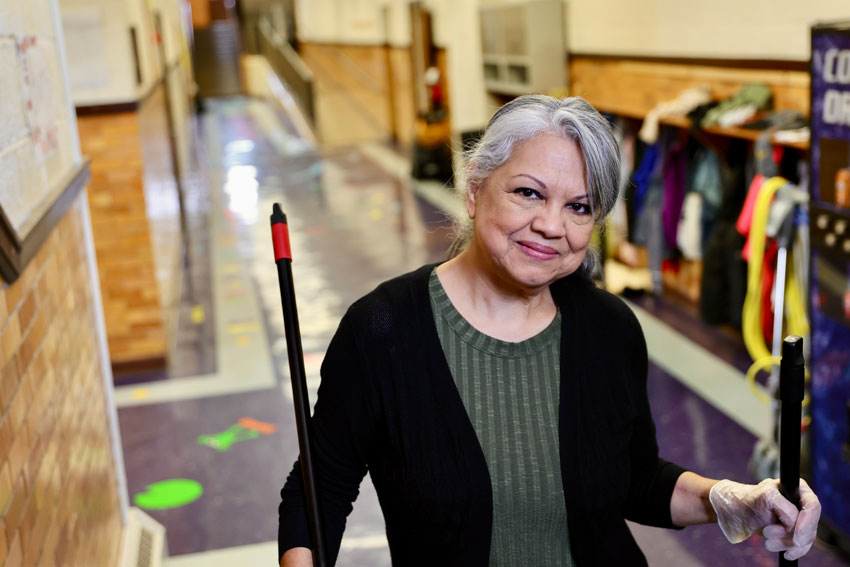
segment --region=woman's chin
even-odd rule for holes
[[[534,267],[527,269],[512,270],[509,276],[519,287],[530,290],[545,288],[556,281],[573,273],[575,268],[569,269],[567,268],[554,270],[540,267]]]

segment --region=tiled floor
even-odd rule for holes
[[[433,204],[451,206],[451,196],[439,187],[417,187],[403,175],[408,170],[396,152],[377,145],[339,147],[323,153],[298,138],[266,103],[237,98],[211,102],[201,128],[211,208],[192,233],[194,255],[186,273],[193,290],[184,289],[185,310],[177,337],[198,335],[196,327],[213,322],[208,340],[181,342],[180,357],[214,358],[215,363],[200,364],[199,377],[177,372],[162,379],[120,388],[117,395],[131,502],[155,483],[180,477],[202,484],[204,494],[182,507],[147,511],[166,527],[173,566],[275,565],[278,493],[297,453],[278,287],[267,218],[273,202],[281,203],[290,220],[294,273],[308,377],[314,397],[320,361],[337,323],[347,306],[382,280],[443,257],[451,232],[447,214]],[[769,415],[743,384],[741,351],[732,339],[698,324],[668,305],[642,300],[633,304],[644,326],[651,355],[649,386],[663,456],[709,476],[752,481],[746,466],[758,433],[768,428]],[[775,565],[776,555],[765,551],[757,537],[737,546],[729,545],[715,526],[705,526],[674,532],[634,526],[634,530],[652,565]],[[338,565],[389,566],[383,522],[374,492],[367,480],[350,517]],[[834,566],[848,565],[831,552],[816,548],[800,565]],[[203,304],[204,318],[192,317],[192,307]]]

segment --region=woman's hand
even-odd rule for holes
[[[779,492],[779,480],[767,479],[756,485],[747,485],[724,479],[713,486],[708,497],[717,515],[719,525],[724,534],[731,543],[739,543],[758,531],[767,539],[766,548],[773,552],[785,551],[785,559],[794,560],[806,554],[814,542],[821,509],[819,501],[806,482],[800,479],[800,499],[802,507],[800,511]]]
[[[310,549],[303,547],[299,547],[295,548],[292,548],[286,551],[280,561],[280,567],[313,567],[313,562],[312,553]]]

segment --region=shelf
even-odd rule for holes
[[[751,141],[756,141],[761,135],[765,131],[738,127],[710,126],[699,128],[703,132],[715,135],[743,139]],[[671,116],[660,119],[661,124],[669,125],[687,129],[691,128],[691,120],[683,116]],[[790,142],[771,140],[774,145],[789,147],[804,151],[809,150],[809,142]]]
[[[755,141],[764,132],[761,130],[756,130],[738,127],[730,127],[712,126],[703,129],[703,131],[714,134]],[[801,142],[785,141],[778,141],[772,138],[772,144],[782,146],[789,147],[803,151],[808,151],[810,145],[808,141]]]
[[[707,134],[754,141],[763,133],[763,130],[756,130],[738,127],[711,126],[699,129]],[[608,113],[642,120],[646,117],[643,114],[622,108],[614,108],[593,105],[601,112]],[[687,129],[691,128],[692,122],[687,116],[668,116],[660,119],[661,124]],[[774,145],[792,148],[803,151],[809,151],[809,141],[801,142],[790,142],[771,140]]]

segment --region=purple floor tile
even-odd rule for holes
[[[176,555],[274,540],[277,536],[277,510],[280,490],[298,452],[292,414],[278,389],[258,392],[120,409],[119,416],[131,501],[150,484],[172,478],[187,478],[202,483],[205,493],[196,501],[176,509],[147,511],[151,516],[166,526],[169,552]],[[198,436],[223,432],[246,417],[272,424],[278,427],[278,431],[235,443],[224,452],[198,443]]]

